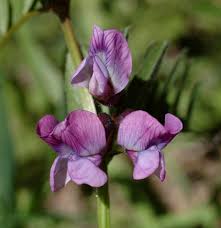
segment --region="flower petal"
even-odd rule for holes
[[[83,87],[87,87],[88,89],[90,79],[92,75],[93,71],[93,58],[91,56],[87,56],[82,62],[72,77],[71,83],[77,86]]]
[[[177,134],[182,130],[183,126],[183,125],[180,119],[173,115],[169,113],[168,112],[165,116],[165,125],[164,123],[165,128],[170,134],[175,135]]]
[[[165,180],[166,175],[165,162],[164,155],[161,151],[160,153],[160,159],[159,166],[155,172],[155,176],[156,174],[162,182]]]
[[[109,74],[106,67],[99,57],[95,55],[94,59],[93,70],[93,74],[89,84],[89,90],[91,94],[103,100],[106,100],[112,93],[112,89],[109,82]]]
[[[177,134],[182,130],[183,126],[183,125],[180,119],[179,119],[175,116],[169,113],[168,112],[165,116],[165,122],[164,127],[166,131],[166,134],[162,135],[160,139],[158,140],[157,145],[160,150],[162,150]]]
[[[59,157],[57,157],[54,162],[51,168],[50,175],[50,183],[51,191],[53,191],[54,192],[59,190],[67,184],[70,180],[70,178],[67,171],[67,165],[68,159]]]
[[[118,133],[118,144],[122,146],[128,150],[140,151],[144,150],[160,138],[161,135],[165,134],[166,130],[165,129],[156,119],[151,116],[146,112],[142,111],[134,111],[127,115],[126,116],[120,123]]]
[[[106,30],[105,32],[104,30],[104,35],[105,59],[105,63],[107,67],[109,74],[115,93],[116,94],[123,90],[125,88],[129,81],[129,77],[131,73],[132,69],[132,59],[130,51],[127,42],[122,33],[117,31],[118,30]]]
[[[89,54],[93,56],[98,56],[103,64],[106,68],[108,72],[109,79],[111,82],[115,95],[124,89],[128,83],[129,79],[132,69],[132,59],[130,51],[127,42],[122,33],[118,31],[113,29],[104,31],[97,26],[94,26],[93,34],[90,46],[90,50]]]
[[[137,153],[137,157],[135,161],[134,159],[134,165],[133,178],[136,180],[143,179],[149,176],[155,172],[159,165],[160,153],[157,148],[156,146],[152,146],[152,147],[146,150],[139,152],[134,152]]]
[[[37,124],[36,131],[37,133],[40,137],[42,139],[50,145],[55,145],[59,144],[59,141],[54,138],[51,134],[55,127],[58,123],[54,116],[50,115],[45,115],[45,116],[41,118]]]
[[[82,110],[78,110],[70,113],[66,119],[65,125],[66,127],[60,132],[62,141],[69,146],[80,156],[86,156],[98,154],[103,152],[105,148],[106,144],[105,130],[102,124],[97,115],[91,112]]]
[[[95,154],[97,155],[88,156],[87,159],[91,161],[91,162],[97,166],[99,166],[101,164],[102,160],[102,156],[99,154]]]
[[[87,184],[93,187],[99,187],[105,184],[107,180],[107,176],[106,175],[103,171],[90,161],[86,158],[79,158],[81,159],[73,160],[68,162],[68,172],[70,176],[72,181],[73,181],[77,184],[81,185],[82,184]]]
[[[90,49],[89,53],[93,55],[95,55],[97,53],[101,51],[103,51],[104,47],[103,45],[104,31],[99,27],[95,25],[93,29],[93,33],[90,45]]]

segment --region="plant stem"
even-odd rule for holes
[[[110,228],[110,208],[109,197],[108,180],[107,183],[103,186],[99,188],[97,188],[96,196],[97,198],[97,208],[98,224],[98,228]],[[107,166],[106,163],[104,168],[103,166],[103,169],[106,173],[107,175]]]
[[[75,67],[78,66],[81,62],[83,58],[82,54],[81,53],[80,48],[76,39],[75,36],[72,26],[71,21],[69,17],[66,17],[61,23],[61,27],[62,27],[66,43],[68,47],[73,63],[74,63]]]
[[[39,13],[40,15],[40,11],[30,11],[25,14],[11,27],[0,40],[0,48],[4,46],[7,41],[11,38],[12,34],[16,31],[27,21],[34,16],[38,15]]]

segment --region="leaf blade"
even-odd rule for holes
[[[165,53],[168,47],[168,44],[165,40],[164,42],[156,42],[149,45],[144,56],[144,58],[141,65],[141,68],[136,75],[141,79],[144,80],[148,80],[152,79],[153,80],[155,78],[160,66]]]
[[[92,97],[89,92],[86,88],[74,87],[71,84],[71,76],[76,68],[73,63],[71,59],[69,52],[66,57],[66,61],[65,78],[65,84],[66,98],[67,112],[69,112],[78,109],[82,109],[90,111],[96,113],[96,110],[94,102]]]
[[[0,35],[2,35],[7,31],[9,23],[10,16],[9,11],[9,4],[8,0],[0,0],[0,6],[1,4],[0,11]]]

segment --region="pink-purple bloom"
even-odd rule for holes
[[[178,118],[173,115],[169,113],[165,115],[165,121],[164,126],[156,119],[150,115],[146,112],[140,110],[132,112],[124,117],[121,121],[119,126],[118,135],[118,144],[124,147],[128,156],[132,161],[134,165],[133,176],[134,179],[144,179],[152,174],[156,174],[162,182],[164,180],[166,175],[164,155],[163,156],[162,150],[183,128],[182,122]]]
[[[87,184],[93,187],[99,187],[105,184],[107,180],[107,176],[99,167],[106,148],[106,138],[104,126],[96,114],[86,111],[78,110],[70,113],[63,122],[58,122],[53,115],[47,115],[40,119],[37,126],[37,134],[57,152],[57,156],[51,168],[50,175],[50,185],[52,191],[57,191],[66,185],[71,180],[77,184]]]
[[[113,29],[109,30],[103,30],[97,26],[94,26],[93,33],[88,54],[88,55],[82,62],[74,74],[72,78],[72,84],[76,86],[85,87],[89,89],[89,92],[99,100],[107,104],[115,95],[119,93],[125,88],[129,81],[129,79],[132,69],[132,61],[131,54],[127,42],[122,33],[118,31]]]

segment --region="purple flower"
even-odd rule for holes
[[[106,103],[115,95],[122,91],[128,83],[129,79],[132,69],[132,61],[131,54],[127,42],[122,33],[117,31],[113,29],[104,31],[100,28],[98,26],[94,26],[92,39],[91,40],[88,56],[84,59],[74,74],[72,78],[72,84],[77,86],[84,87],[88,88],[91,94],[97,98],[97,99]]]
[[[166,174],[164,156],[161,150],[181,131],[183,126],[181,121],[176,117],[169,113],[165,115],[165,122],[164,126],[160,123],[154,118],[146,112],[140,110],[132,112],[125,117],[120,123],[118,133],[118,144],[124,147],[128,156],[132,160],[134,165],[133,176],[134,179],[143,179],[149,176],[154,173],[159,177],[162,182],[165,178]]]
[[[93,113],[81,110],[77,110],[70,113],[65,120],[59,123],[52,115],[46,115],[38,122],[37,129],[37,134],[57,152],[57,156],[51,168],[50,175],[50,185],[52,191],[57,191],[66,185],[71,180],[77,184],[87,184],[93,187],[99,187],[105,184],[107,180],[107,176],[99,167],[102,160],[102,156],[104,155],[106,146],[106,139],[104,127],[98,117]]]

